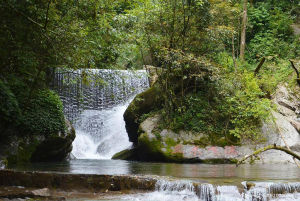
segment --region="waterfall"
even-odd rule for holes
[[[74,71],[64,70],[56,71],[53,83],[54,88],[58,93],[63,103],[65,116],[72,122],[76,132],[76,137],[73,143],[73,149],[72,154],[79,159],[110,159],[114,154],[131,146],[125,128],[125,123],[123,119],[123,114],[134,96],[148,88],[148,80],[146,70],[129,71],[124,70],[88,69],[82,69]]]
[[[205,201],[210,201],[215,199],[215,190],[213,185],[211,184],[200,184],[202,185],[198,185],[197,192],[198,197],[202,200]]]
[[[226,185],[220,185],[204,184],[191,181],[181,180],[174,181],[162,180],[158,180],[156,184],[156,188],[155,192],[134,195],[134,200],[132,196],[128,196],[121,200],[151,201],[163,200],[164,201],[175,201],[173,200],[184,201],[295,201],[300,200],[300,183],[288,183],[258,182],[254,182],[255,186],[248,190],[247,191],[246,185],[244,189],[240,189],[236,186]],[[246,181],[241,183],[245,185]]]

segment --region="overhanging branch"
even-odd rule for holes
[[[300,156],[299,155],[284,147],[278,146],[277,147],[275,143],[274,145],[270,145],[257,150],[251,154],[249,155],[247,155],[243,158],[237,162],[237,166],[241,164],[249,158],[257,155],[263,152],[273,149],[282,151],[290,155],[294,158],[300,160]]]

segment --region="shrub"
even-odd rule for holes
[[[21,115],[20,110],[18,103],[18,102],[15,96],[11,91],[9,87],[1,80],[0,81],[0,128],[1,130],[6,128],[8,124],[13,124],[13,123],[17,125],[19,123],[20,115]]]
[[[269,99],[263,98],[265,94],[261,89],[259,85],[259,81],[255,78],[252,72],[249,73],[245,71],[244,72],[233,74],[229,76],[230,80],[225,79],[225,82],[232,82],[234,87],[230,90],[224,88],[225,90],[231,92],[225,97],[223,105],[227,109],[222,111],[228,116],[230,122],[229,133],[234,136],[238,138],[243,140],[248,139],[255,141],[261,139],[260,132],[260,128],[262,120],[266,120],[269,115],[270,110],[271,106],[271,102]]]
[[[250,140],[255,141],[262,140],[260,133],[260,129],[262,120],[266,120],[269,115],[271,104],[271,100],[264,98],[265,94],[260,87],[260,81],[254,77],[253,72],[241,71],[234,73],[225,73],[221,76],[213,83],[202,83],[207,86],[205,88],[199,89],[197,93],[193,92],[186,96],[181,107],[176,107],[171,116],[167,113],[163,113],[166,119],[164,123],[166,125],[171,129],[176,130],[189,130],[206,134],[211,144],[215,144],[218,145],[218,139],[225,138],[227,144],[234,144],[240,141]]]
[[[39,90],[28,103],[24,110],[23,118],[23,122],[24,126],[26,132],[33,134],[54,134],[58,132],[64,132],[65,128],[65,124],[63,112],[63,106],[61,101],[59,97],[56,93],[52,91],[47,89],[48,90]]]

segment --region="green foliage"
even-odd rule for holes
[[[0,48],[0,74],[1,78],[0,85],[0,122],[10,122],[16,124],[20,120],[26,132],[47,134],[65,130],[61,103],[58,96],[47,89],[55,68],[65,66],[72,69],[83,68],[104,68],[139,69],[144,63],[161,67],[165,70],[158,81],[159,91],[159,107],[163,99],[163,112],[168,126],[174,129],[185,129],[208,133],[210,142],[217,138],[226,139],[229,144],[235,138],[256,140],[259,135],[258,127],[268,114],[271,105],[268,99],[274,91],[278,83],[289,80],[290,84],[294,84],[293,73],[289,66],[288,59],[298,59],[300,54],[299,38],[293,35],[291,26],[299,17],[299,5],[298,1],[272,0],[253,0],[248,6],[248,17],[246,45],[246,63],[236,59],[239,54],[240,18],[242,7],[241,1],[233,0],[116,0],[91,0],[71,1],[67,0],[49,1],[21,1],[9,0],[0,2],[0,46],[5,48]],[[257,63],[263,56],[267,59],[257,78],[252,75]],[[150,96],[146,101],[146,107],[141,110],[149,110],[153,100]],[[93,79],[83,75],[83,83],[88,84]],[[98,85],[104,84],[103,80],[96,79]],[[132,113],[140,108],[130,108]],[[151,113],[140,118],[147,118]],[[204,58],[211,58],[211,62]]]
[[[50,90],[39,90],[30,101],[27,106],[24,110],[23,117],[23,122],[25,131],[32,134],[46,134],[51,135],[51,134],[55,135],[59,132],[65,132],[65,122],[63,112],[63,108],[62,103],[58,95],[54,92]]]
[[[170,112],[170,101],[164,105],[164,126],[174,130],[189,130],[206,134],[211,144],[223,146],[230,144],[235,144],[247,140],[257,141],[262,140],[260,133],[260,128],[262,121],[267,119],[270,114],[271,105],[271,101],[265,97],[266,93],[261,90],[262,81],[254,77],[253,73],[245,71],[231,72],[224,68],[221,74],[208,79],[204,79],[196,84],[198,87],[195,88],[194,85],[192,90],[182,96],[180,100],[177,96],[181,97],[181,92],[178,92],[175,86],[167,88],[172,92],[164,92],[174,94],[173,97],[177,97],[172,102],[173,107]],[[174,79],[174,77],[169,79]]]
[[[231,125],[229,128],[229,133],[234,136],[240,139],[248,139],[257,141],[257,140],[261,139],[260,132],[260,128],[262,121],[267,119],[270,114],[271,105],[271,101],[269,99],[263,98],[265,94],[260,88],[258,80],[254,76],[252,72],[249,73],[245,71],[238,74],[231,75],[222,82],[221,93],[225,95],[225,101],[223,107],[224,107],[223,114],[227,115],[230,121]],[[225,84],[231,82],[227,79],[229,78],[234,85],[229,86]],[[231,94],[226,94],[229,90]]]
[[[17,124],[19,123],[20,113],[21,115],[20,110],[17,100],[15,96],[11,91],[7,85],[1,79],[0,81],[0,126],[1,130],[7,126],[7,124],[9,124],[13,123]]]
[[[299,40],[293,36],[293,32],[291,26],[293,20],[288,12],[285,11],[281,4],[277,4],[273,5],[268,2],[259,2],[249,8],[248,16],[249,18],[249,25],[247,31],[247,40],[249,43],[248,59],[251,61],[259,59],[264,56],[271,56],[276,59],[279,58],[292,58],[297,56],[297,47],[290,46],[293,42]]]

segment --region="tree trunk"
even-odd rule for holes
[[[299,86],[300,86],[300,76],[299,72],[294,64],[294,63],[291,59],[290,61],[291,65],[295,72],[296,72],[296,76],[297,76],[296,80]]]
[[[235,53],[234,38],[234,33],[232,36],[232,55],[233,61],[234,71],[237,72],[236,62]]]
[[[243,11],[242,28],[241,32],[241,36],[240,53],[240,60],[243,61],[244,61],[245,52],[246,40],[246,34],[247,18],[247,6],[248,0],[244,0]]]
[[[256,76],[259,72],[259,71],[264,63],[265,61],[265,57],[263,57],[260,62],[256,69],[255,68],[254,75]]]

